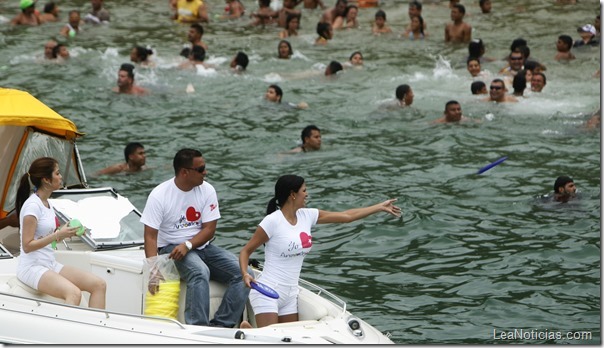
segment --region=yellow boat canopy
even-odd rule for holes
[[[13,89],[0,88],[0,125],[27,126],[34,127],[49,133],[69,139],[73,139],[77,136],[81,135],[72,121],[63,117],[57,113],[27,92]]]

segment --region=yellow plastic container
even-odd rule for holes
[[[148,290],[147,292],[145,302],[145,309],[144,314],[146,315],[167,318],[177,320],[179,305],[180,281],[167,281],[165,282],[160,282],[159,287],[159,291],[152,295]]]

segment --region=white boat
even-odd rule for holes
[[[61,300],[39,292],[19,281],[15,276],[19,250],[19,228],[9,227],[0,230],[0,331],[0,343],[65,344],[273,344],[374,344],[393,343],[388,337],[372,326],[349,312],[345,302],[322,288],[305,281],[300,280],[299,321],[256,328],[253,311],[248,302],[242,318],[253,324],[251,329],[204,327],[184,324],[184,314],[186,288],[181,280],[178,315],[176,319],[144,315],[147,281],[144,264],[143,227],[139,220],[140,212],[124,197],[111,188],[89,188],[76,145],[76,138],[80,136],[75,125],[26,92],[0,88],[0,212],[1,219],[14,209],[14,200],[18,179],[36,157],[49,156],[59,161],[66,189],[56,191],[50,199],[62,224],[76,216],[87,227],[85,235],[60,242],[55,256],[59,262],[89,271],[103,278],[107,284],[106,310],[88,309],[89,294],[84,292],[79,306],[67,305]],[[221,301],[225,286],[211,281],[210,298],[210,313],[212,318]]]

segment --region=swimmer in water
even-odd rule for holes
[[[299,23],[300,21],[301,16],[298,14],[288,14],[286,20],[285,29],[283,30],[279,33],[279,37],[282,39],[292,36],[298,36]]]
[[[62,35],[66,37],[73,37],[80,32],[81,28],[80,27],[81,21],[80,16],[80,12],[76,10],[73,10],[69,12],[69,18],[68,22],[65,26],[64,25],[60,31],[60,35]]]
[[[150,55],[153,55],[153,50],[140,46],[136,46],[131,49],[130,55],[130,59],[133,63],[137,63],[145,67],[151,67],[156,65],[152,62],[149,58]]]
[[[148,94],[150,92],[148,90],[142,87],[138,86],[134,84],[134,65],[127,63],[123,63],[118,72],[117,87],[113,87],[113,91],[121,94],[144,95]]]
[[[277,85],[273,84],[268,87],[264,97],[264,99],[270,102],[280,104],[282,103],[283,92],[281,88]],[[301,102],[297,104],[289,103],[284,104],[295,108],[304,109],[308,108],[308,104],[304,102]]]
[[[382,10],[378,10],[375,15],[375,19],[374,24],[372,28],[372,32],[374,35],[378,35],[383,34],[392,33],[392,29],[386,24],[386,13]]]
[[[518,100],[512,96],[506,95],[507,89],[503,80],[499,79],[496,79],[491,82],[489,94],[489,97],[483,100],[486,101],[499,103],[506,102],[517,102]]]
[[[488,94],[487,87],[486,89],[486,84],[482,81],[474,81],[471,85],[471,93],[474,95]]]
[[[244,72],[246,69],[249,62],[249,60],[248,55],[241,51],[239,51],[232,60],[230,64],[230,67],[236,72]]]
[[[293,50],[291,44],[286,40],[281,40],[278,45],[278,58],[281,59],[290,59],[293,54]]]
[[[558,202],[565,203],[572,199],[576,198],[576,187],[573,179],[567,176],[559,176],[556,180],[554,184],[554,189],[553,200]]]
[[[333,37],[333,30],[331,24],[323,22],[319,22],[317,25],[316,31],[319,36],[315,41],[315,45],[326,45],[328,42],[329,39],[330,41]]]
[[[463,116],[461,106],[458,101],[452,100],[446,103],[444,112],[442,117],[431,122],[432,124],[449,123],[453,123],[470,121],[471,119],[465,116]]]

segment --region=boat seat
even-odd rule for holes
[[[298,297],[298,311],[299,321],[314,320],[321,320],[329,315],[328,309],[324,306],[321,300],[327,301],[321,298],[318,298],[311,293],[307,291],[301,290]]]
[[[214,315],[221,303],[225,292],[226,292],[226,285],[214,281],[210,281],[210,309],[209,316],[210,320],[214,318]],[[179,308],[177,318],[181,323],[185,323],[184,311],[186,306],[186,282],[183,280],[181,280],[180,285]]]
[[[22,282],[15,276],[9,279],[6,283],[9,288],[5,292],[25,297],[44,300],[52,302],[60,303],[64,303],[66,302],[62,299],[57,298],[41,292],[29,286]],[[86,298],[82,292],[82,296],[80,304],[81,307],[88,307],[88,302]]]

